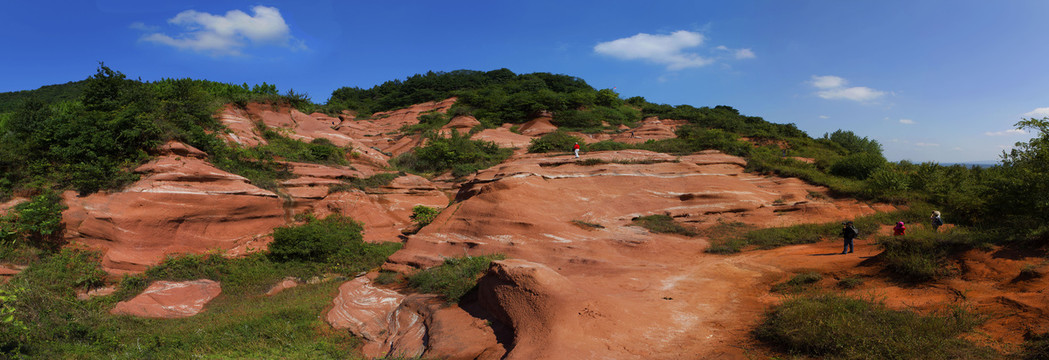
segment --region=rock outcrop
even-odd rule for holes
[[[472,317],[457,307],[446,307],[432,295],[404,295],[374,286],[366,277],[359,277],[340,286],[338,296],[333,300],[332,309],[326,314],[326,321],[337,329],[344,329],[366,340],[361,352],[368,357],[414,357],[452,359],[500,359],[504,351],[496,342],[495,336],[483,321]]]
[[[141,294],[127,301],[118,302],[114,309],[109,312],[118,315],[127,315],[152,318],[177,318],[193,316],[202,311],[205,305],[221,293],[221,285],[213,280],[199,280],[179,282],[159,281],[153,283]]]
[[[687,225],[702,229],[724,223],[740,222],[761,227],[828,222],[873,213],[879,209],[863,203],[810,195],[827,193],[827,189],[789,178],[765,177],[744,172],[745,160],[713,151],[681,157],[639,150],[589,153],[579,162],[572,156],[521,155],[477,174],[472,181],[462,185],[455,202],[390,258],[385,268],[405,272],[437,265],[446,257],[498,253],[515,260],[497,263],[477,293],[488,315],[512,328],[515,334],[508,352],[510,358],[694,358],[699,354],[714,356],[709,349],[745,335],[745,323],[757,315],[743,310],[763,308],[759,298],[765,290],[756,288],[769,269],[702,254],[708,244],[705,239],[654,233],[632,224],[632,218],[663,213]],[[579,222],[599,225],[584,228]]]
[[[219,170],[207,162],[203,153],[184,144],[169,143],[162,150],[162,155],[135,170],[144,176],[121,192],[111,193],[102,192],[81,197],[70,191],[62,195],[68,208],[63,213],[63,221],[66,227],[65,237],[71,242],[85,244],[103,251],[102,265],[110,273],[139,272],[160,262],[167,254],[200,253],[216,249],[240,253],[261,248],[260,238],[286,222],[281,200],[275,193],[253,186],[243,177]]]

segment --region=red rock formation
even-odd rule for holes
[[[382,357],[386,356],[452,359],[500,359],[504,352],[496,342],[495,336],[483,321],[472,317],[457,307],[446,307],[432,295],[403,295],[393,291],[376,287],[365,277],[359,277],[340,286],[338,296],[334,299],[332,309],[326,314],[326,321],[336,329],[344,329],[366,340],[361,352],[368,357]]]
[[[557,127],[551,123],[552,117],[548,116],[542,116],[525,123],[521,125],[519,129],[521,134],[529,136],[541,136],[556,131]]]
[[[204,306],[221,293],[221,285],[213,280],[196,280],[194,281],[176,282],[160,281],[154,282],[141,294],[127,301],[118,302],[115,308],[110,311],[112,314],[154,318],[178,318],[192,316],[202,311]]]
[[[514,148],[518,148],[522,154],[526,151],[533,137],[525,135],[514,133],[510,131],[512,124],[504,124],[503,126],[493,129],[486,129],[479,132],[472,137],[472,139],[494,142],[501,147]]]
[[[709,350],[746,334],[746,324],[764,308],[757,295],[764,271],[759,265],[735,262],[702,254],[708,244],[704,239],[652,233],[631,223],[633,217],[665,213],[696,228],[737,221],[762,227],[834,221],[872,213],[877,209],[854,201],[807,198],[810,192],[823,193],[827,190],[798,180],[759,176],[743,172],[745,160],[713,151],[680,157],[638,150],[588,153],[587,157],[604,161],[588,167],[569,156],[524,155],[479,173],[472,182],[463,184],[455,203],[417,234],[410,237],[402,250],[394,254],[385,268],[402,271],[439,264],[445,256],[498,253],[532,263],[501,263],[511,284],[503,291],[494,293],[485,307],[518,334],[509,353],[512,358],[694,358],[726,356]],[[603,225],[603,228],[587,229],[574,225],[575,220]],[[519,278],[510,268],[533,277]]]
[[[245,178],[219,170],[204,161],[202,152],[181,144],[169,143],[162,155],[135,170],[143,174],[142,178],[122,191],[114,193],[99,192],[82,198],[70,191],[62,195],[68,208],[63,214],[67,240],[88,245],[103,251],[103,268],[112,273],[137,272],[160,262],[167,254],[184,253],[202,253],[213,249],[243,251],[260,247],[255,242],[274,228],[285,223],[285,212],[282,207],[282,202],[274,193],[251,185]]]
[[[460,115],[450,120],[451,121],[439,130],[439,134],[448,137],[452,131],[456,131],[460,134],[467,134],[476,126],[481,124],[477,119],[472,116],[464,116]]]

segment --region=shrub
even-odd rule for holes
[[[597,229],[601,229],[605,228],[603,225],[595,223],[579,220],[572,220],[572,223],[584,229],[590,230]]]
[[[458,302],[462,296],[475,287],[477,281],[483,272],[487,270],[492,260],[505,260],[505,255],[495,254],[494,255],[472,256],[445,259],[444,263],[438,266],[421,271],[409,277],[408,282],[410,286],[421,292],[428,293],[437,293],[443,295],[449,303]]]
[[[978,323],[978,319],[967,311],[957,308],[938,314],[923,316],[907,311],[899,311],[886,308],[883,304],[835,295],[819,294],[787,300],[766,313],[763,322],[753,333],[758,339],[792,354],[824,358],[857,359],[918,359],[978,358],[988,350],[978,348],[965,340],[959,339],[958,335],[971,329]]]
[[[633,224],[645,228],[654,233],[669,233],[687,236],[696,236],[697,232],[693,229],[682,225],[678,223],[671,217],[667,215],[651,215],[632,219]]]
[[[861,180],[867,179],[874,172],[885,165],[886,161],[880,154],[864,153],[854,153],[843,158],[831,166],[830,171],[831,174]]]
[[[411,219],[415,222],[421,227],[429,224],[439,215],[440,211],[439,209],[429,207],[421,205],[416,205],[418,206],[413,207],[412,212]]]
[[[582,150],[586,151],[587,147],[583,139],[573,136],[561,131],[555,131],[538,138],[532,139],[528,148],[528,152],[533,153],[564,152],[568,152],[572,151],[574,144],[579,143]]]
[[[394,159],[391,163],[405,170],[420,173],[440,173],[448,170],[452,171],[453,176],[461,177],[492,166],[499,163],[508,158],[512,153],[511,149],[501,148],[494,142],[470,140],[468,136],[453,132],[449,138],[439,137],[435,135],[430,136],[426,145],[415,149]]]
[[[903,281],[918,283],[930,281],[953,274],[953,269],[949,266],[951,255],[974,248],[987,241],[979,235],[956,228],[942,234],[929,231],[911,231],[905,236],[883,237],[879,242],[884,251],[878,256],[885,261],[887,270],[896,278]]]
[[[301,261],[325,262],[333,255],[343,249],[362,243],[361,224],[349,218],[334,213],[322,220],[315,220],[299,226],[289,226],[276,228],[273,234],[274,241],[269,246],[270,255],[275,259],[282,261],[296,260]]]
[[[29,201],[21,203],[15,206],[11,214],[0,219],[0,246],[6,245],[12,247],[19,247],[25,245],[33,246],[41,249],[54,251],[63,245],[63,237],[64,225],[62,221],[62,211],[67,207],[61,203],[61,198],[52,191],[46,191],[34,197]],[[19,239],[26,242],[21,245]]]
[[[846,289],[850,289],[855,288],[863,284],[864,280],[857,278],[847,277],[841,279],[837,282],[837,286]]]

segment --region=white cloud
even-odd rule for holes
[[[962,151],[964,150],[960,147],[955,147],[950,150],[957,151]]]
[[[824,115],[819,115],[819,118],[822,119],[828,119],[831,117]]]
[[[642,33],[629,37],[597,44],[593,49],[596,53],[624,60],[643,60],[666,65],[668,70],[679,70],[692,67],[702,67],[710,64],[715,61],[692,52],[686,52],[685,49],[699,47],[705,41],[705,37],[699,33],[680,30],[668,35],[654,35]]]
[[[928,143],[922,142],[918,142],[914,144],[915,146],[924,147],[937,147],[941,145],[937,143]]]
[[[189,50],[209,53],[213,55],[241,55],[242,49],[249,45],[272,45],[286,47],[293,49],[304,49],[305,45],[290,35],[290,29],[276,7],[256,6],[251,9],[254,15],[250,16],[239,10],[230,10],[223,16],[190,10],[184,11],[169,19],[167,23],[183,28],[184,31],[173,36],[157,32],[150,33],[143,36],[141,40],[170,46],[183,50]],[[134,24],[131,26],[146,29],[145,25],[138,26]]]
[[[844,99],[863,102],[877,99],[885,95],[885,92],[876,90],[866,87],[852,87],[850,88],[838,88],[820,91],[816,92],[818,96],[825,99]]]
[[[1037,108],[1029,112],[1023,114],[1024,117],[1031,118],[1042,118],[1049,117],[1049,107],[1040,107],[1042,108]]]
[[[912,125],[916,123],[916,122],[910,119],[902,119],[902,117],[899,121],[899,123],[908,125]]]
[[[822,98],[831,100],[842,99],[864,102],[875,100],[885,95],[886,92],[877,90],[867,87],[845,87],[848,83],[844,78],[829,75],[821,76],[813,75],[810,81],[810,84],[820,90],[816,92],[816,95]]]
[[[822,89],[840,88],[847,84],[846,80],[840,77],[834,76],[816,76],[812,76],[811,84],[816,87]]]
[[[1019,129],[1011,129],[1007,130],[994,132],[985,132],[985,135],[990,136],[999,136],[1016,135],[1020,135],[1027,134],[1027,131]]]

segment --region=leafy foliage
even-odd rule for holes
[[[418,206],[413,207],[411,217],[412,220],[421,226],[425,226],[429,224],[439,215],[440,211],[439,209],[429,207],[421,205],[416,205]]]
[[[660,215],[654,215],[644,216],[632,219],[632,223],[635,225],[640,226],[654,233],[669,233],[687,236],[694,236],[698,234],[694,229],[677,223],[673,218],[667,215],[658,214]]]
[[[410,172],[435,174],[450,170],[455,177],[464,176],[497,164],[508,158],[513,153],[511,149],[501,148],[493,142],[474,140],[470,140],[468,136],[453,131],[449,137],[445,138],[433,134],[429,137],[426,145],[415,149],[396,158],[391,163]]]

